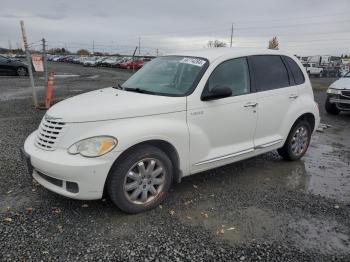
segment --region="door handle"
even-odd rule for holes
[[[259,104],[256,102],[248,102],[248,103],[243,106],[245,107],[255,107]]]
[[[288,96],[290,97],[288,98],[295,99],[299,96],[296,94],[292,94]]]

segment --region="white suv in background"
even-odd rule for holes
[[[284,159],[297,160],[304,155],[309,145],[312,134],[319,123],[319,112],[306,71],[295,57],[279,51],[217,48],[155,58],[122,85],[85,93],[58,103],[47,112],[38,129],[29,136],[23,147],[30,174],[35,180],[48,189],[64,196],[77,199],[101,199],[105,191],[117,206],[126,212],[135,213],[154,208],[165,198],[173,181],[179,182],[183,177],[268,152],[276,149]]]

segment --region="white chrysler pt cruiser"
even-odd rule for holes
[[[179,182],[183,177],[275,150],[285,159],[296,160],[304,155],[309,145],[312,134],[319,123],[319,111],[314,99],[310,81],[304,68],[294,56],[279,51],[217,48],[159,57],[150,62],[121,85],[90,92],[67,99],[53,106],[44,117],[39,127],[25,141],[23,153],[31,176],[45,188],[67,197],[86,200],[99,199],[106,193],[119,208],[130,213],[141,212],[153,208],[163,201],[173,181]]]

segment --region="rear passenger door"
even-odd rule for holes
[[[298,98],[298,89],[294,85],[294,81],[289,71],[286,61],[279,55],[259,55],[249,57],[249,63],[252,73],[252,78],[254,89],[257,94],[258,110],[258,116],[256,130],[254,140],[254,144],[256,149],[268,148],[282,142],[285,135],[283,132],[283,125],[284,121],[288,121],[288,112],[290,107]]]

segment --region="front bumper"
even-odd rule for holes
[[[335,97],[330,97],[329,100],[330,103],[335,104],[338,109],[342,110],[346,110],[346,111],[350,110],[350,99],[344,99],[340,97],[342,96],[339,96]]]
[[[51,191],[70,198],[85,200],[90,200],[102,198],[105,182],[111,167],[115,160],[119,156],[118,152],[112,151],[105,155],[97,158],[88,158],[77,155],[71,155],[67,153],[66,149],[59,148],[53,151],[42,150],[34,145],[36,134],[34,131],[26,140],[24,146],[25,153],[30,156],[30,163],[33,168],[32,175],[35,180],[43,186]]]

